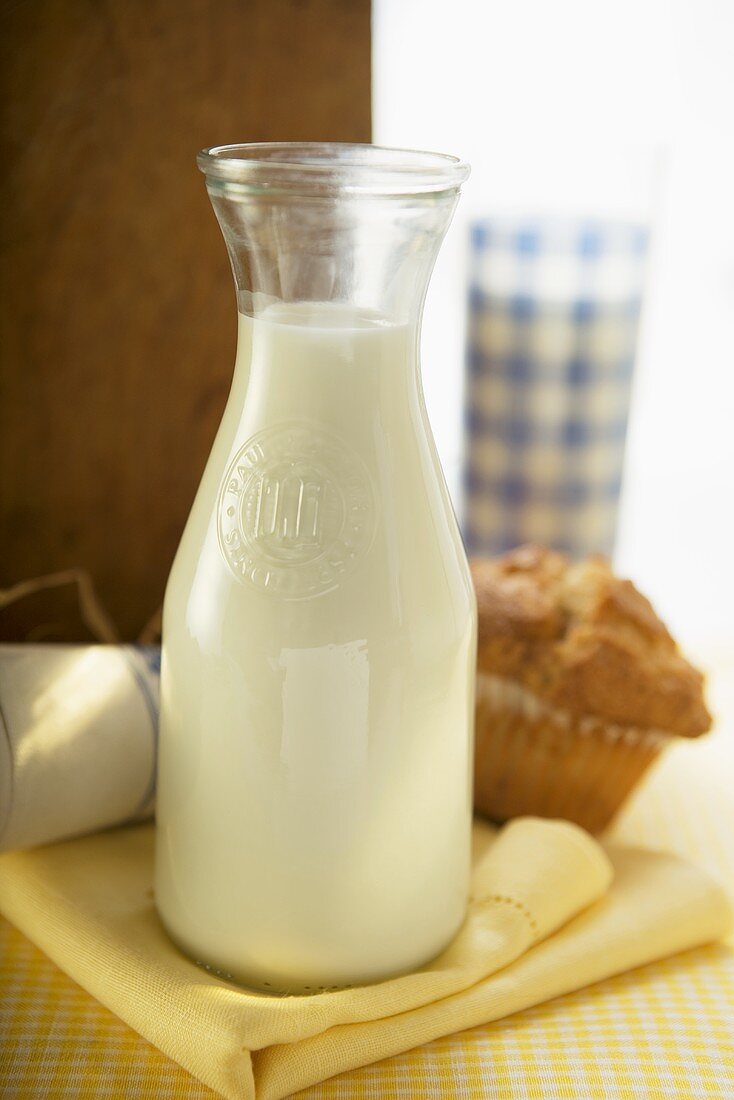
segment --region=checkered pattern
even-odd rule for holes
[[[440,1039],[424,1047],[332,1079],[299,1094],[301,1100],[372,1100],[378,1097],[484,1097],[490,1100],[691,1100],[730,1100],[734,1095],[734,954],[731,947],[713,944],[612,979],[490,1025]],[[215,1095],[142,1039],[67,978],[8,923],[0,921],[0,1094],[4,1100],[96,1100],[105,1096],[119,1100],[207,1100]],[[719,671],[712,681],[711,700],[722,720],[715,735],[697,743],[683,741],[665,755],[618,822],[613,835],[622,842],[677,851],[713,871],[734,892],[734,804],[731,793],[734,770],[734,654],[707,663]]]
[[[470,298],[466,423],[469,441],[466,474],[466,542],[473,553],[500,553],[525,541],[538,541],[579,556],[596,551],[612,553],[647,245],[647,232],[638,225],[482,222],[473,226]]]

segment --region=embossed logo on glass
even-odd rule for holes
[[[218,507],[218,540],[233,575],[262,589],[295,599],[331,591],[370,544],[374,525],[374,508],[369,476],[361,460],[340,440],[302,424],[285,424],[259,432],[240,449],[230,465],[220,491]]]

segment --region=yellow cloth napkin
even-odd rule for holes
[[[626,849],[605,851],[574,824],[526,818],[515,821],[497,834],[488,826],[476,823],[472,898],[466,922],[448,950],[420,971],[377,985],[306,997],[271,997],[242,990],[203,971],[180,954],[164,934],[154,908],[152,886],[153,829],[148,825],[113,831],[33,851],[10,853],[0,858],[0,910],[76,981],[173,1059],[225,1097],[275,1100],[334,1074],[389,1056],[442,1035],[489,1021],[618,972],[724,935],[731,917],[723,893],[705,874],[671,856]]]

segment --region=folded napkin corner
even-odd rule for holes
[[[531,923],[534,941],[542,940],[580,912],[604,896],[612,884],[614,873],[612,862],[600,844],[580,827],[568,821],[524,817],[515,819],[503,827],[475,864],[472,895],[475,901],[485,897],[503,900],[523,910]]]

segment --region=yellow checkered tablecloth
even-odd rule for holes
[[[734,1098],[734,953],[729,945],[712,945],[651,965],[487,1026],[450,1036],[400,1056],[331,1079],[300,1094],[300,1100],[358,1100],[363,1097],[481,1097],[520,1100],[552,1100]],[[39,1100],[45,1097],[128,1100],[203,1100],[216,1095],[160,1053],[71,981],[6,921],[0,920],[0,1096],[5,1100]],[[710,697],[719,720],[716,733],[698,744],[682,742],[668,752],[629,805],[613,831],[615,840],[672,850],[712,870],[734,894],[734,658],[708,661],[713,670]]]

